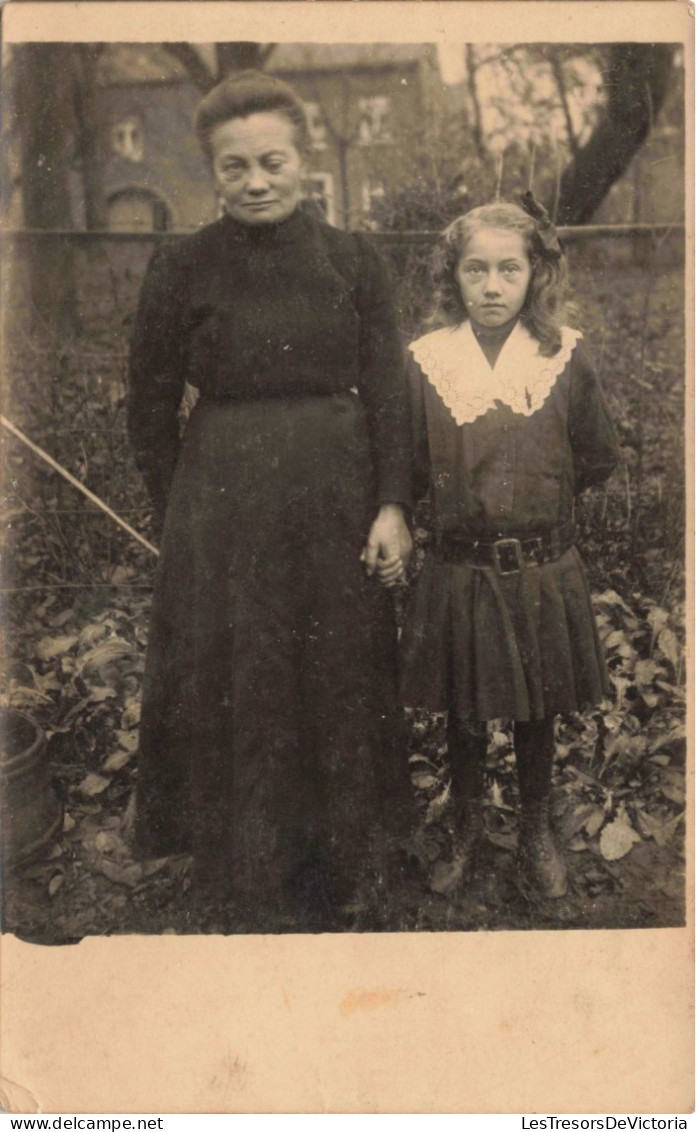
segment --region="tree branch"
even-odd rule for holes
[[[557,221],[563,225],[585,224],[593,215],[616,180],[623,174],[649,134],[653,121],[665,99],[673,69],[673,47],[668,44],[617,43],[610,47],[607,83],[607,106],[590,139],[567,168],[561,179]]]
[[[487,159],[487,153],[483,141],[483,137],[481,113],[476,82],[476,70],[478,65],[474,53],[474,49],[471,44],[467,44],[465,49],[466,57],[467,86],[472,106],[472,137],[478,157],[484,163]]]
[[[204,92],[208,92],[216,82],[216,78],[212,74],[200,55],[191,44],[183,42],[168,42],[161,44],[163,48],[179,62],[184,66],[190,79]]]
[[[249,69],[260,70],[264,65],[266,58],[275,45],[263,45],[256,42],[232,41],[216,44],[216,54],[218,69],[218,77],[222,79],[237,71]]]
[[[571,116],[562,62],[555,51],[550,51],[549,60],[556,83],[565,120],[567,133],[572,154],[576,157],[579,151],[578,140],[575,133]]]
[[[97,64],[103,45],[75,43],[73,47],[75,61],[74,106],[76,125],[76,153],[79,158],[84,197],[86,228],[91,229],[107,228],[108,220],[108,207],[104,186],[104,170],[106,155],[105,125],[98,95],[97,76]]]

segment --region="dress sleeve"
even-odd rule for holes
[[[397,503],[410,507],[412,501],[411,476],[409,404],[406,380],[406,363],[392,298],[392,290],[385,265],[364,236],[356,234],[361,256],[356,300],[360,322],[360,368],[359,393],[366,407],[376,474],[377,504]]]
[[[177,460],[179,445],[178,411],[186,381],[185,292],[182,270],[168,248],[155,253],[147,269],[141,291],[130,349],[127,412],[128,430],[137,465],[143,476],[155,513],[155,522],[161,525]]]
[[[408,364],[408,382],[411,416],[412,462],[412,486],[414,502],[418,502],[428,494],[430,479],[430,461],[424,397],[424,378],[421,368],[410,353]]]
[[[572,358],[568,428],[574,461],[574,491],[578,493],[593,485],[605,482],[619,461],[619,451],[614,429],[600,385],[582,343],[578,343]]]

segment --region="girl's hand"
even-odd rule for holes
[[[386,559],[378,558],[376,566],[376,574],[380,584],[388,588],[405,583],[406,578],[405,569],[401,558],[395,557],[390,559]]]
[[[412,550],[412,539],[404,517],[403,508],[397,504],[383,504],[371,527],[366,544],[361,555],[368,577],[373,576],[377,571],[380,582],[388,587],[406,579],[406,571]]]

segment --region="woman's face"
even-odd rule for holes
[[[459,261],[456,274],[464,306],[470,317],[483,326],[494,327],[501,326],[518,315],[523,307],[532,275],[532,268],[523,237],[520,233],[504,229],[484,228],[472,234]]]
[[[294,211],[302,195],[303,162],[295,143],[295,129],[285,116],[272,112],[262,112],[243,118],[233,118],[211,130],[210,139],[214,185],[224,202],[226,210],[234,219],[249,225],[264,225],[284,220]]]

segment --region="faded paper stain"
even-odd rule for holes
[[[0,1111],[4,1113],[20,1114],[32,1114],[40,1112],[40,1106],[30,1091],[24,1087],[5,1077],[0,1076]]]
[[[13,1080],[0,1080],[0,1106],[11,1113],[124,1111],[202,1113],[231,1101],[239,1112],[512,1113],[523,1111],[689,1112],[693,1110],[693,885],[689,885],[687,929],[378,934],[286,937],[133,936],[84,939],[76,948],[39,948],[6,935],[2,941],[2,1057],[10,1077],[29,1081],[34,1094]],[[368,22],[360,4],[317,3],[8,4],[3,14],[3,40],[132,41],[239,39],[416,42],[610,42],[630,39],[684,42],[692,83],[694,18],[688,2],[619,4],[544,3],[421,4],[413,0],[371,4]],[[426,994],[418,1020],[418,1041],[400,1025],[404,1014],[388,1008]],[[688,99],[687,184],[692,191],[693,111]],[[401,987],[421,986],[420,993],[360,988],[382,986],[386,970]],[[688,876],[692,876],[693,837],[688,834]],[[503,1017],[513,1034],[498,1029],[494,1020]],[[520,1018],[526,1018],[525,1041],[519,1040]],[[349,1040],[363,1021],[361,1041]],[[694,359],[690,324],[688,359]]]
[[[342,1016],[347,1016],[359,1012],[375,1010],[414,997],[409,992],[399,989],[394,990],[352,990],[348,992],[340,1004],[339,1011]]]

